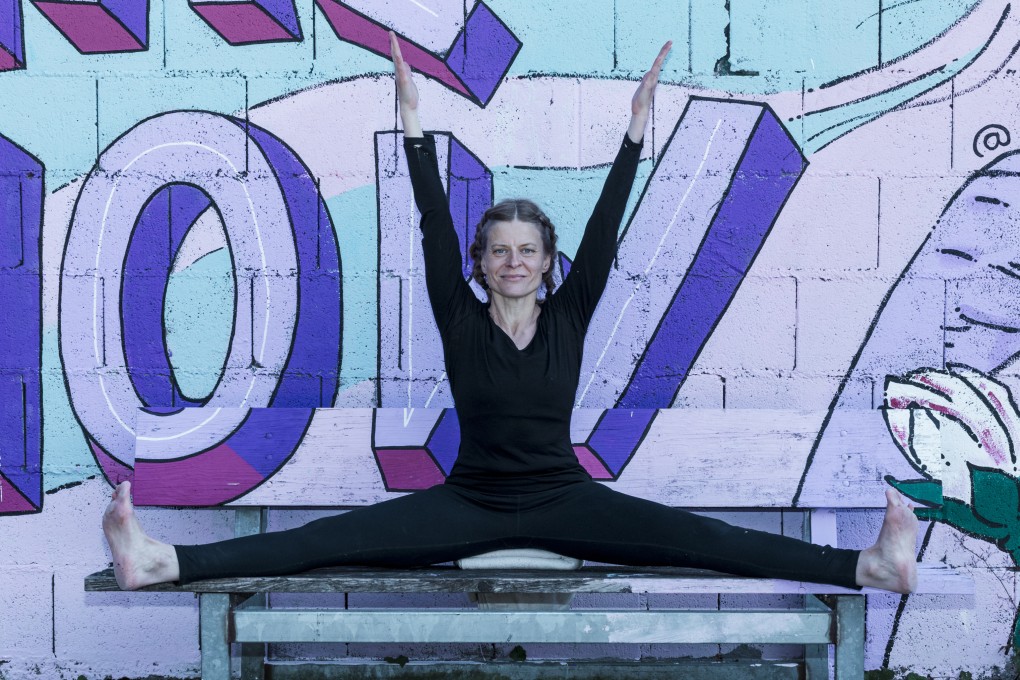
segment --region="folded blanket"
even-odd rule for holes
[[[537,569],[560,570],[575,570],[583,566],[583,560],[565,557],[548,551],[537,549],[508,549],[494,551],[459,560],[455,563],[462,569]]]

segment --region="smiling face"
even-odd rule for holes
[[[510,221],[493,222],[488,228],[487,239],[481,259],[481,268],[491,295],[497,295],[508,298],[519,298],[537,294],[545,273],[551,267],[551,255],[544,250],[540,228],[532,223],[514,219]]]
[[[986,372],[997,372],[1015,361],[1020,352],[1020,248],[1017,237],[1020,232],[1020,218],[1016,206],[1020,205],[1020,180],[1014,167],[1020,157],[1005,158],[993,167],[1001,173],[982,173],[969,183],[944,213],[931,239],[913,266],[911,274],[919,279],[944,280],[945,311],[942,327],[946,363],[962,363]]]

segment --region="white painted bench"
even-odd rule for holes
[[[441,566],[425,569],[393,570],[338,568],[285,577],[217,579],[180,586],[165,584],[144,590],[196,592],[200,599],[203,680],[228,680],[231,670],[231,643],[240,643],[242,677],[263,678],[266,642],[518,643],[787,643],[805,645],[804,673],[808,678],[829,677],[829,647],[833,648],[835,678],[863,678],[865,592],[830,585],[728,576],[699,570],[586,566],[577,571],[467,570]],[[658,412],[576,412],[574,448],[586,446],[604,466],[618,478],[610,483],[624,491],[694,509],[757,510],[788,509],[811,441],[823,414],[796,412],[663,410]],[[236,536],[265,531],[269,508],[358,505],[387,497],[383,478],[411,485],[417,470],[425,484],[433,475],[413,454],[415,445],[436,444],[442,412],[420,409],[320,409],[310,414],[298,446],[270,479],[228,504],[236,507]],[[475,610],[272,608],[269,593],[455,593],[560,595],[582,593],[717,594],[804,594],[803,609],[695,610],[615,610],[518,607],[491,602]],[[147,414],[139,419],[136,502],[170,504],[167,488],[182,483],[167,466],[168,478],[156,483],[156,465],[142,441],[158,442],[167,421]],[[973,581],[943,565],[920,565],[919,593],[972,594]],[[836,517],[833,507],[798,507],[805,515],[803,538],[836,546]],[[886,434],[878,412],[861,412],[859,424],[846,430],[848,455],[869,450]],[[833,500],[839,508],[882,508],[884,481],[870,478],[848,480],[854,492]],[[653,477],[641,456],[651,448],[678,446],[675,478],[661,470]],[[627,463],[598,446],[598,441],[624,442],[633,419],[648,421]],[[90,591],[118,590],[111,568],[86,577],[85,588]],[[627,424],[608,439],[598,440],[599,426],[609,422],[608,414]],[[391,461],[380,462],[378,451],[400,451],[408,467],[403,471]],[[697,470],[707,458],[714,458],[716,474],[684,473],[684,467]],[[681,492],[690,502],[677,503],[677,480],[688,477]],[[353,466],[369,467],[373,475],[350,474]],[[317,485],[296,486],[296,480],[315,478]],[[712,437],[722,445],[704,447]],[[391,432],[396,422],[404,433]],[[395,445],[404,436],[406,448]]]

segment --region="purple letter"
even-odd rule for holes
[[[4,137],[0,136],[0,297],[7,311],[0,315],[0,462],[0,514],[36,512],[42,508],[42,455],[41,340],[42,333],[40,252],[43,196],[43,166],[39,161]]]

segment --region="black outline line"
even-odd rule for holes
[[[812,116],[861,103],[892,93],[916,83],[943,71],[946,69],[946,65],[941,65],[883,90],[864,95],[856,99],[813,110],[805,113],[804,117]],[[822,133],[849,122],[872,115],[884,115],[884,111],[861,114],[845,120],[823,129],[814,134],[810,139],[818,136]],[[925,93],[920,93],[910,98],[912,99]],[[944,84],[944,80],[935,86]]]
[[[377,345],[376,350],[375,399],[377,407],[382,407],[382,357],[379,348],[382,343],[382,262],[382,250],[380,246],[383,236],[383,224],[381,212],[381,181],[379,157],[381,135],[391,135],[394,141],[394,154],[396,154],[396,142],[403,137],[399,132],[395,134],[391,131],[376,131],[373,136],[374,140],[374,155],[376,160],[373,164],[373,170],[375,177],[376,227],[376,331]],[[319,0],[315,0],[317,5]]]
[[[894,617],[890,633],[883,657],[882,666],[883,670],[888,668],[892,650],[897,638],[898,629],[906,606],[910,598],[910,594],[903,594],[900,598]],[[918,553],[918,560],[921,560],[925,553],[930,541],[936,521],[928,519],[929,523],[927,528]]]
[[[961,312],[959,317],[970,324],[995,330],[1011,334],[1020,332],[1020,328],[1017,327],[1005,326],[989,322],[981,321],[969,317]]]
[[[986,203],[996,205],[1002,205],[1005,207],[1009,207],[1010,204],[1003,201],[997,198],[978,195],[980,196],[974,196],[974,201],[979,202]]]
[[[942,254],[960,258],[970,262],[975,261],[974,256],[962,250],[950,248],[940,248],[935,251]]]
[[[883,21],[885,8],[883,6],[883,0],[878,0],[877,25],[877,64],[880,68],[883,63],[882,51],[883,33]]]
[[[882,190],[881,175],[877,179],[877,204],[876,227],[876,249],[875,270],[880,270],[881,254],[881,239],[882,205]]]
[[[987,266],[1002,273],[1005,275],[1015,279],[1020,279],[1020,274],[1012,270],[1002,266],[990,264]]]
[[[51,575],[51,652],[55,658],[56,656],[56,640],[55,591],[55,578],[56,570]]]
[[[853,373],[865,350],[890,299],[902,282],[931,238],[934,231],[929,231],[887,291],[880,302],[856,351],[830,403],[808,455],[805,460],[803,471],[792,500],[793,507],[798,507],[799,500],[816,455],[834,412]],[[1015,176],[1019,173],[1001,171],[992,169],[998,162],[1020,151],[1010,151],[1000,155],[981,168],[970,175],[947,202],[945,207],[940,214],[940,220],[973,181],[982,177],[1007,176]]]
[[[981,2],[973,2],[969,9],[953,23],[926,43],[918,46],[913,50],[902,55],[891,61],[871,67],[852,73],[844,75],[817,86],[818,89],[824,89],[832,87],[857,77],[877,72],[889,66],[904,60],[916,53],[922,51],[929,46],[933,44],[966,19]],[[1007,15],[1009,10],[1009,5],[1007,4],[1003,16]]]
[[[404,289],[404,277],[397,277],[397,285],[398,299],[397,312],[398,316],[397,321],[397,369],[402,372],[404,371],[403,360],[405,352],[405,348],[402,340],[404,337],[404,307],[403,303]],[[380,346],[382,343],[382,339],[380,335]],[[382,375],[378,376],[382,381]],[[380,353],[378,348],[376,353]]]
[[[29,467],[28,454],[29,443],[28,440],[28,426],[29,408],[27,396],[28,387],[23,377],[19,376],[20,380],[21,393],[22,415],[22,438],[22,468],[27,471]],[[40,464],[40,472],[42,466]]]

